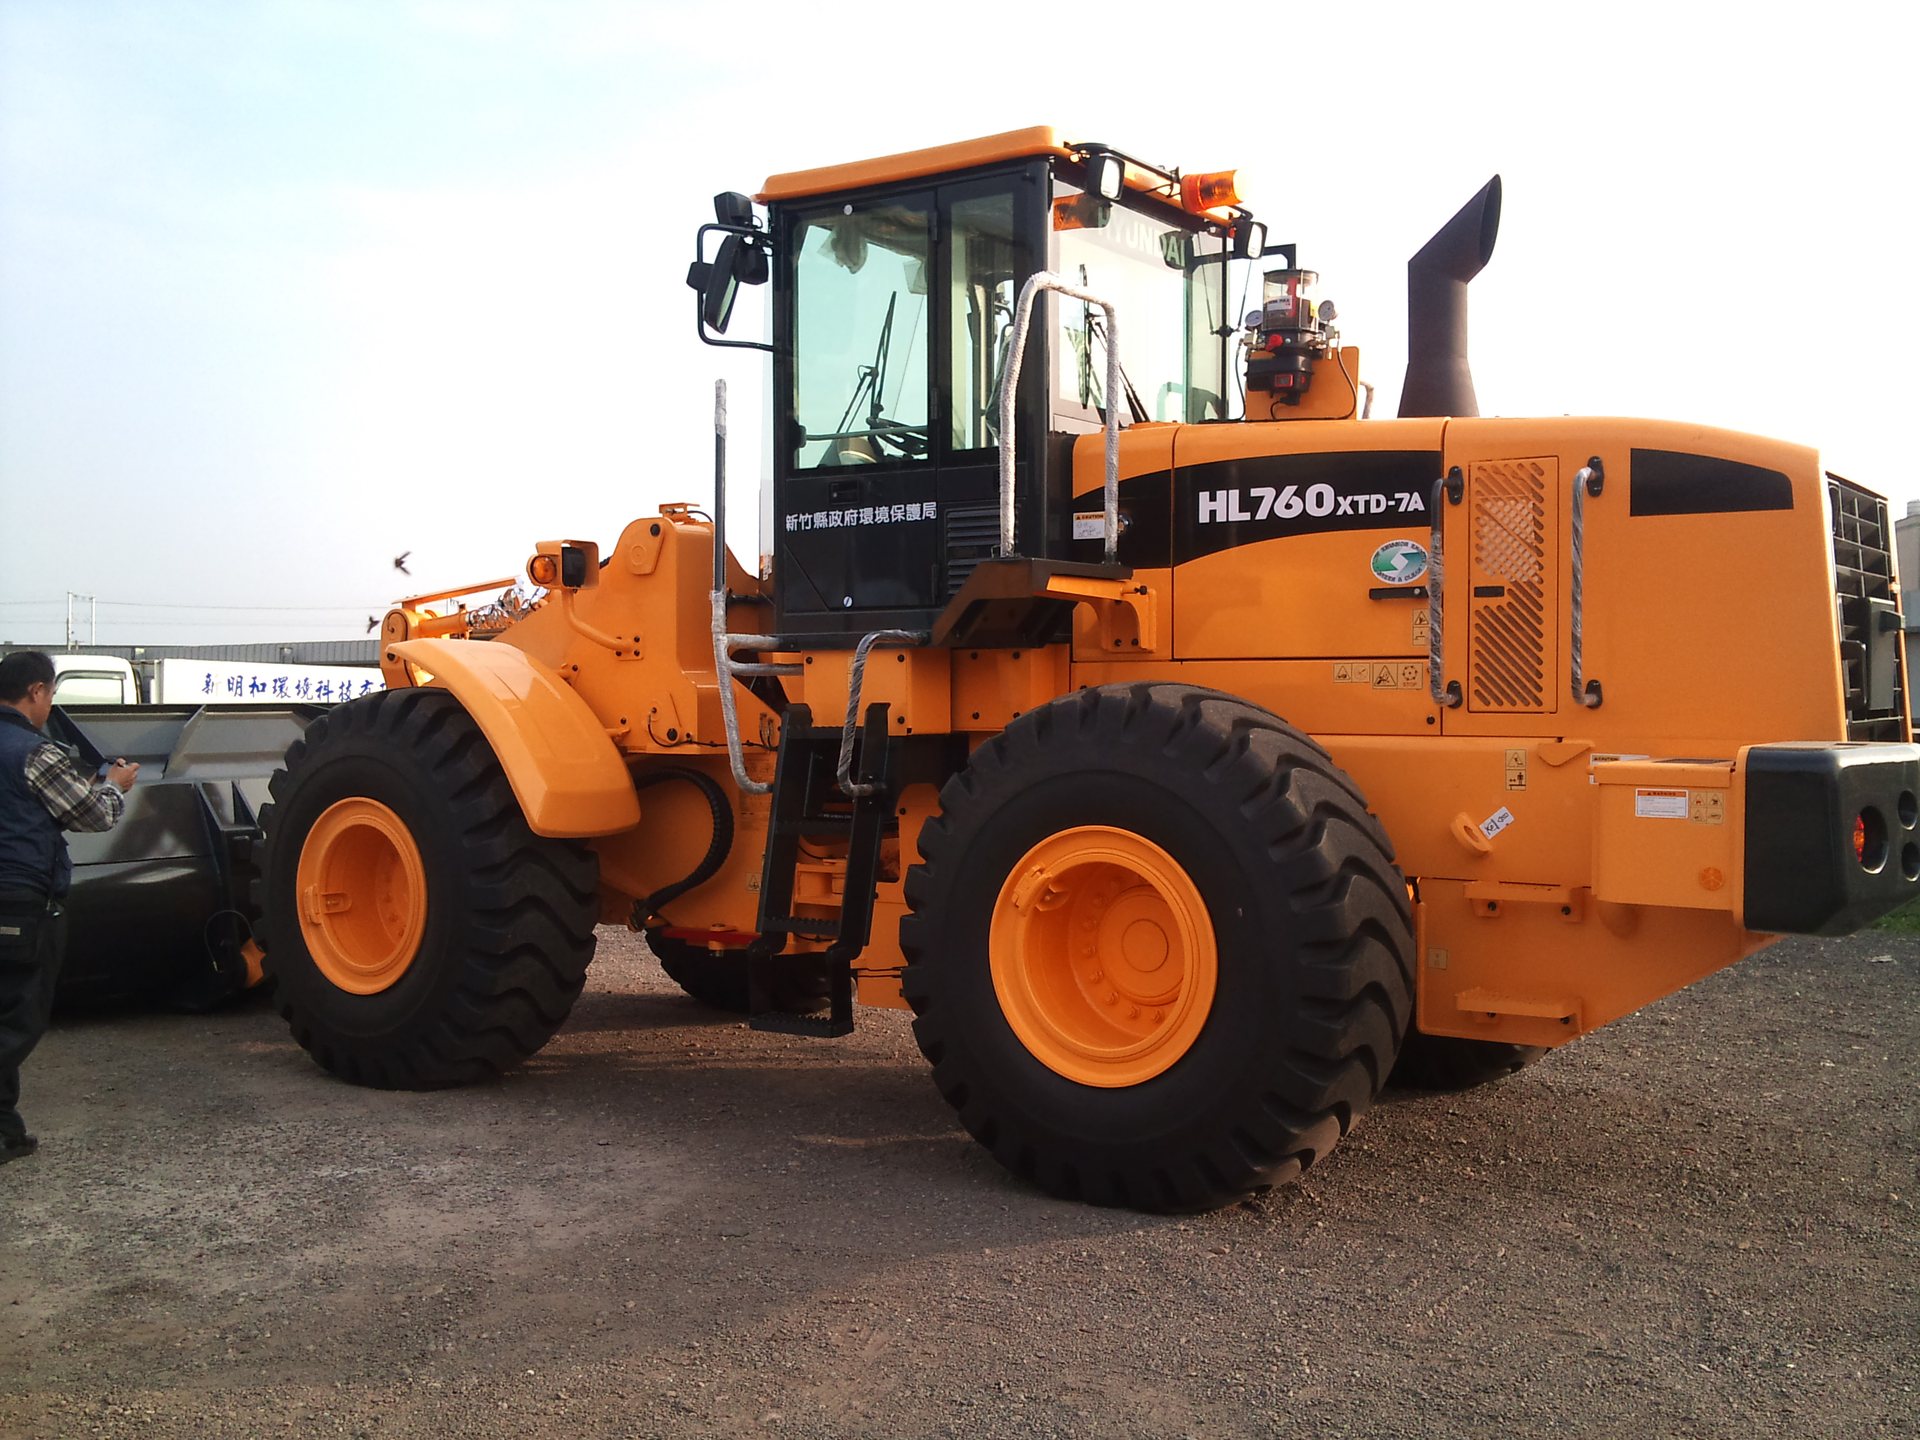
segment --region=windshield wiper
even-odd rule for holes
[[[884,403],[884,384],[890,351],[891,334],[898,296],[897,290],[891,295],[878,339],[873,364],[859,367],[856,387],[836,429],[838,433],[845,434],[864,396],[868,401],[867,425],[870,430],[881,429]]]
[[[1119,367],[1124,396],[1132,416],[1132,423],[1144,423],[1150,418],[1122,362]],[[1109,344],[1104,317],[1096,318],[1089,305],[1085,310],[1087,332],[1106,348]],[[1089,347],[1087,362],[1091,363],[1091,347]]]

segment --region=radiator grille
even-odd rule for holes
[[[1548,626],[1548,585],[1551,572],[1551,518],[1557,462],[1550,458],[1474,464],[1469,488],[1471,560],[1469,703],[1477,711],[1540,711],[1550,708],[1548,678],[1552,649]]]
[[[1901,632],[1881,617],[1898,615],[1894,593],[1893,533],[1886,500],[1868,489],[1827,472],[1841,660],[1845,686],[1849,739],[1901,741],[1906,702],[1897,649]]]
[[[999,540],[1000,518],[998,504],[986,506],[949,506],[943,512],[945,531],[944,558],[948,599],[958,593],[980,561],[990,557]]]

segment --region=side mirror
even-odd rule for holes
[[[724,192],[714,197],[715,223],[701,226],[696,234],[695,257],[686,275],[686,284],[698,294],[696,332],[704,344],[735,348],[772,349],[762,342],[715,339],[727,330],[741,284],[762,285],[770,279],[771,239],[754,218],[751,198],[738,192]],[[712,261],[702,259],[707,234],[719,230],[724,236]]]
[[[737,273],[741,284],[758,286],[766,283],[770,277],[770,252],[765,243],[753,237],[746,237],[746,244],[740,257]]]
[[[1232,258],[1258,260],[1265,254],[1267,233],[1265,224],[1242,216],[1233,227]]]
[[[740,284],[757,285],[766,283],[770,273],[769,255],[756,236],[730,234],[722,241],[713,263],[696,262],[689,270],[687,281],[689,286],[701,292],[701,317],[705,324],[725,334]]]
[[[701,313],[704,323],[716,331],[724,334],[728,326],[740,283],[741,252],[745,245],[744,237],[729,234],[722,242],[715,259],[709,267],[702,290]]]

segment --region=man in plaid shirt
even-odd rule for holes
[[[86,774],[73,752],[41,733],[51,712],[56,670],[46,654],[21,650],[0,658],[0,1164],[35,1153],[37,1146],[17,1110],[20,1067],[46,1030],[67,933],[62,901],[72,875],[63,831],[109,831],[119,820],[139,767],[118,759],[97,777]]]

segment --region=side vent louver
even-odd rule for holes
[[[1557,495],[1558,462],[1551,457],[1474,464],[1469,489],[1471,552],[1469,710],[1499,712],[1542,712],[1554,709],[1548,677],[1553,671],[1555,648],[1548,616],[1556,571],[1553,537]]]
[[[999,510],[997,505],[952,505],[942,511],[945,534],[944,560],[947,599],[957,594],[981,560],[988,558],[999,541]]]
[[[1828,496],[1833,549],[1837,612],[1849,739],[1864,741],[1901,741],[1906,702],[1900,667],[1901,618],[1894,592],[1893,532],[1885,499],[1828,471]]]

